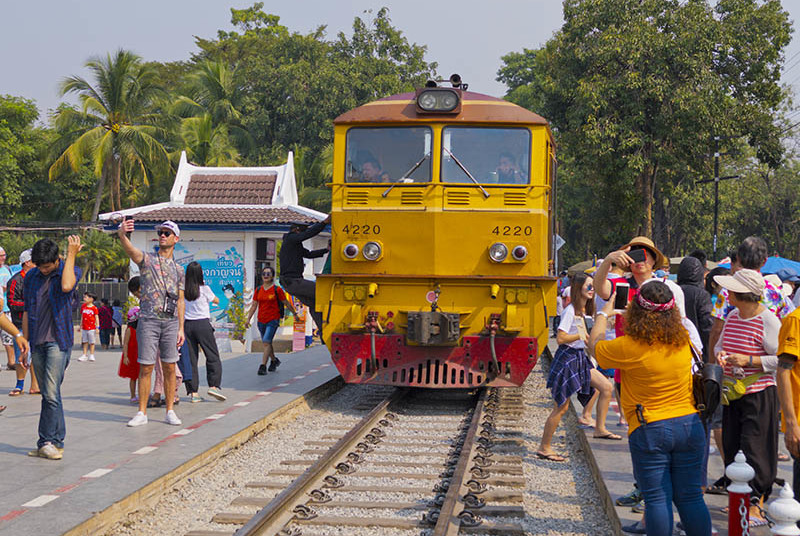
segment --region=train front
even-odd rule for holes
[[[332,186],[332,225],[331,274],[318,276],[316,303],[324,318],[323,334],[336,366],[346,382],[443,388],[522,385],[547,343],[547,314],[554,311],[556,287],[552,259],[555,160],[552,136],[544,118],[504,100],[470,92],[457,80],[449,87],[434,86],[372,102],[344,114],[335,120],[334,180]]]

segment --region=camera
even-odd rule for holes
[[[177,308],[178,296],[170,293],[167,293],[164,300],[163,309],[164,314],[170,316],[174,316]]]

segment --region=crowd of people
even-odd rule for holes
[[[751,526],[765,525],[764,505],[776,480],[779,451],[780,414],[786,423],[785,444],[794,459],[795,490],[800,484],[800,428],[797,419],[800,409],[800,313],[796,308],[800,275],[787,268],[772,276],[760,273],[768,257],[767,244],[759,237],[747,237],[731,255],[730,268],[717,267],[708,271],[705,253],[697,251],[682,259],[674,279],[670,277],[668,260],[647,237],[638,237],[615,249],[585,273],[561,274],[556,325],[557,350],[552,360],[547,383],[555,405],[545,425],[537,457],[558,463],[567,459],[552,449],[550,441],[572,395],[585,406],[579,422],[595,427],[594,437],[613,439],[605,425],[610,398],[596,378],[612,376],[623,416],[618,425],[626,426],[636,489],[616,502],[643,513],[643,519],[623,529],[630,533],[662,535],[673,534],[672,504],[676,506],[686,535],[714,534],[703,493],[724,494],[730,481],[723,475],[710,484],[706,473],[712,435],[726,467],[741,449],[754,472],[749,517]],[[692,391],[693,364],[700,360],[721,365],[723,373],[723,402],[713,415],[701,420]],[[585,409],[595,403],[595,422],[587,422]]]
[[[16,370],[17,382],[9,396],[23,395],[26,375],[31,374],[30,394],[42,395],[37,447],[28,455],[53,460],[62,459],[66,433],[61,387],[70,359],[74,342],[73,312],[80,308],[79,322],[82,353],[77,361],[94,363],[97,338],[103,350],[113,347],[115,335],[122,349],[117,375],[129,381],[130,402],[139,409],[127,423],[131,428],[148,424],[148,408],[165,406],[165,423],[176,426],[182,423],[174,408],[179,403],[178,388],[183,382],[190,402],[201,402],[198,360],[201,349],[206,360],[207,395],[220,401],[227,400],[222,391],[222,363],[211,323],[210,306],[220,301],[205,283],[201,264],[192,261],[183,269],[174,258],[174,248],[180,237],[180,227],[170,220],[157,225],[158,247],[155,251],[144,252],[133,245],[129,236],[134,230],[134,220],[128,219],[121,223],[117,234],[124,251],[139,270],[139,275],[128,280],[128,291],[139,303],[128,308],[125,316],[118,300],[101,299],[99,308],[94,293],[85,292],[79,305],[76,286],[83,273],[74,261],[82,246],[79,235],[69,236],[66,255],[62,256],[57,243],[44,238],[19,255],[20,271],[13,275],[5,263],[6,253],[0,247],[0,287],[4,313],[0,315],[0,335],[7,354],[7,370]],[[247,321],[258,311],[258,324],[264,344],[264,358],[258,370],[259,376],[275,370],[280,363],[271,345],[285,306],[296,315],[295,307],[284,291],[275,285],[275,270],[266,267],[262,274],[262,284],[256,290]],[[319,257],[330,249],[311,252],[302,247],[302,241],[319,233],[330,220],[317,224],[294,223],[284,237],[281,260],[286,268],[280,277],[284,287],[292,287],[298,299],[313,310],[314,283],[302,278],[303,258]],[[153,372],[156,378],[151,390]],[[0,413],[7,407],[0,404]]]

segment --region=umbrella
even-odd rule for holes
[[[777,256],[768,257],[766,262],[761,270],[761,274],[774,274],[779,270],[785,268],[791,269],[800,274],[800,262],[795,261],[781,257],[776,255]],[[719,267],[730,268],[730,259],[723,259],[728,262],[720,262]]]
[[[571,275],[582,272],[592,267],[594,262],[593,260],[585,260],[587,261],[582,261],[571,266],[567,270],[568,274]]]

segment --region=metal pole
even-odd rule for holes
[[[713,260],[718,260],[717,252],[718,232],[718,227],[719,183],[720,180],[719,175],[719,160],[720,156],[719,151],[719,136],[715,136],[714,139],[714,214],[714,220],[713,225],[714,229],[713,242]]]

